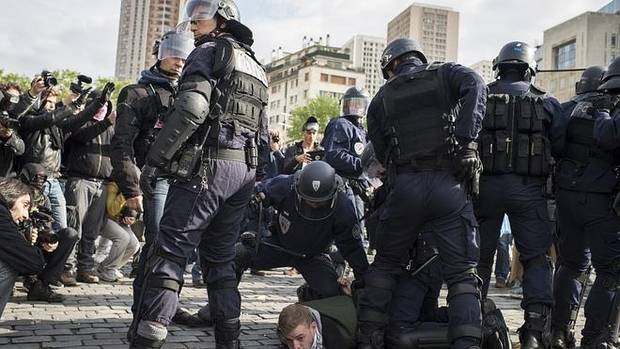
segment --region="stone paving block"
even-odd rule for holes
[[[54,339],[50,336],[29,336],[25,337],[15,337],[11,339],[12,344],[13,343],[39,343],[52,341]]]
[[[47,335],[54,336],[67,335],[71,335],[73,334],[71,330],[69,329],[55,329],[51,328],[53,329],[38,329],[34,331],[36,336],[37,335]]]
[[[57,348],[76,347],[82,347],[83,345],[81,341],[77,340],[76,341],[58,342],[47,342],[42,344],[43,349],[44,348]]]
[[[89,340],[85,340],[83,341],[84,345],[98,346],[101,345],[123,345],[124,343],[121,339],[115,338],[117,339],[103,339]]]

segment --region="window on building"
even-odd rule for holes
[[[557,47],[553,49],[554,53],[555,69],[563,69],[574,68],[576,65],[576,43],[574,39],[573,41]]]
[[[306,81],[306,82],[310,80],[310,76],[309,73],[305,73],[304,81]]]
[[[328,82],[329,80],[329,75],[327,74],[322,73],[320,79],[321,82]]]
[[[273,85],[275,86],[272,86],[271,92],[273,93],[277,93],[278,92],[277,85]]]
[[[354,86],[356,83],[356,79],[354,78],[348,78],[348,85]]]
[[[330,82],[335,84],[346,85],[347,83],[347,78],[342,76],[341,76],[334,75],[330,76]]]
[[[613,34],[612,32],[610,40],[611,46],[615,48],[617,44],[617,36],[614,32]]]
[[[305,100],[306,99],[308,98],[308,90],[304,90],[303,95]]]

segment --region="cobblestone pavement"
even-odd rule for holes
[[[123,279],[120,283],[91,285],[81,284],[77,287],[59,289],[58,292],[66,296],[66,301],[61,304],[53,304],[26,301],[24,292],[19,282],[13,300],[7,305],[0,325],[0,347],[7,348],[126,348],[126,333],[131,320],[129,308],[131,303],[131,280]],[[275,328],[279,311],[286,305],[292,303],[296,300],[295,290],[302,282],[301,276],[291,277],[283,275],[283,269],[269,271],[264,278],[246,274],[239,288],[243,298],[242,307],[242,333],[241,337],[243,348],[277,348],[277,338]],[[214,348],[212,328],[192,329],[172,325],[164,348]],[[513,343],[517,341],[516,329],[521,325],[522,315],[519,305],[520,300],[506,290],[499,290],[491,287],[490,295],[503,311],[511,331]],[[181,299],[182,307],[195,311],[206,302],[206,289],[187,286],[182,291]],[[583,324],[583,318],[581,313],[578,331]],[[186,279],[186,285],[190,284],[192,280]],[[443,290],[442,297],[447,293]]]

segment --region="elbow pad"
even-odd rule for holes
[[[165,121],[165,125],[158,135],[149,152],[147,162],[149,165],[157,167],[166,167],[183,145],[196,131],[200,125],[204,123],[209,113],[209,101],[205,94],[195,90],[186,90],[180,92],[176,100],[170,113]]]

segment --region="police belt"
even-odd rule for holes
[[[246,163],[246,151],[242,149],[218,148],[214,147],[210,147],[205,149],[205,157],[207,160],[210,159],[224,160],[235,161],[243,163]]]
[[[409,173],[423,172],[434,171],[442,171],[453,170],[453,165],[451,161],[447,158],[443,158],[439,160],[436,158],[424,158],[412,160],[408,163],[395,163],[396,174]]]

